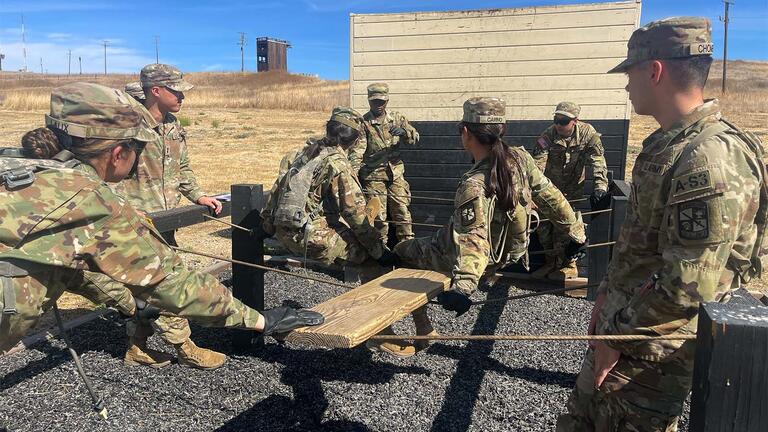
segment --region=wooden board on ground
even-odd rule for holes
[[[362,343],[396,321],[404,317],[414,310],[426,304],[428,300],[447,288],[450,283],[450,276],[435,271],[400,268],[339,296],[318,305],[310,309],[322,313],[325,317],[325,323],[319,326],[301,328],[288,333],[284,340],[288,342],[335,348],[352,348]]]
[[[543,291],[564,288],[577,288],[588,285],[588,279],[584,277],[575,278],[563,281],[558,281],[532,278],[529,274],[506,272],[496,272],[497,275],[513,282],[516,287],[527,290],[536,291]],[[587,288],[562,293],[566,296],[577,298],[586,298],[587,294]]]

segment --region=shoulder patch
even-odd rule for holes
[[[538,138],[537,143],[538,148],[543,151],[547,150],[550,146],[550,144],[548,140],[543,136],[542,136]]]
[[[665,172],[669,164],[664,164],[652,162],[644,162],[641,168],[641,171],[659,175]]]
[[[461,225],[465,227],[470,226],[476,222],[477,218],[477,214],[475,207],[477,202],[479,198],[475,198],[462,205],[459,209],[459,213],[461,217]]]
[[[703,240],[709,238],[709,217],[707,203],[699,200],[695,200],[682,203],[678,205],[678,231],[681,238],[689,240]]]
[[[674,178],[672,186],[672,196],[674,197],[688,193],[710,189],[714,189],[710,168],[698,171],[689,173],[685,175]]]

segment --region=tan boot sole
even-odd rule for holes
[[[182,366],[194,369],[203,370],[214,370],[219,368],[226,364],[226,358],[221,364],[213,366],[204,366],[189,362],[179,359],[178,364]]]
[[[404,352],[404,353],[392,351],[385,348],[378,344],[366,342],[366,346],[370,351],[383,353],[398,358],[403,359],[412,357],[416,354],[416,350],[412,351]]]
[[[134,360],[124,359],[124,364],[129,367],[142,366],[146,366],[155,369],[159,369],[167,367],[171,364],[171,360],[163,362],[147,363],[139,362]]]

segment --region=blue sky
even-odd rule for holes
[[[160,37],[160,62],[176,64],[185,71],[240,70],[239,32],[246,32],[246,69],[255,70],[255,37],[266,36],[289,40],[293,46],[289,51],[289,69],[293,72],[316,74],[328,79],[348,79],[349,14],[516,7],[587,2],[566,0],[475,0],[471,1],[441,0],[412,1],[402,0],[371,1],[349,0],[296,0],[284,1],[268,0],[170,1],[46,0],[18,1],[0,0],[0,52],[4,53],[3,70],[19,70],[22,66],[21,17],[24,13],[26,33],[27,65],[29,70],[39,72],[41,57],[44,70],[51,73],[67,73],[67,52],[72,49],[72,72],[78,71],[78,57],[82,57],[83,73],[103,72],[103,40],[108,40],[107,55],[109,72],[134,72],[155,59],[154,36]],[[737,0],[731,8],[731,24],[729,30],[729,59],[768,60],[768,0]],[[704,15],[712,20],[717,57],[722,58],[723,24],[717,19],[723,12],[722,0],[645,0],[642,7],[642,23],[670,15]]]

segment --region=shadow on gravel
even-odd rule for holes
[[[67,352],[59,348],[52,345],[50,341],[46,340],[33,345],[30,349],[44,353],[45,357],[27,363],[21,368],[2,376],[2,380],[0,380],[0,391],[4,391],[40,374],[56,368],[72,359]]]
[[[270,430],[303,431],[334,431],[343,430],[366,431],[372,430],[364,424],[353,420],[334,420],[322,421],[329,404],[322,386],[323,381],[339,381],[358,384],[377,385],[390,381],[395,374],[430,374],[429,369],[416,366],[401,366],[372,360],[370,352],[362,346],[355,349],[311,350],[299,350],[280,345],[266,345],[263,350],[254,353],[253,358],[258,358],[266,362],[284,364],[280,379],[281,382],[291,387],[294,395],[293,399],[280,395],[271,395],[229,421],[216,431],[221,432],[266,429]]]
[[[467,431],[472,421],[472,415],[486,370],[478,365],[489,363],[489,356],[492,352],[494,341],[471,341],[455,355],[459,360],[454,374],[444,396],[443,404],[432,425],[431,431],[439,432],[448,431]],[[471,334],[486,335],[495,333],[506,302],[484,304],[481,308]],[[509,286],[498,284],[489,290],[489,297],[507,297],[509,293]],[[430,349],[430,353],[434,353],[438,346]]]

